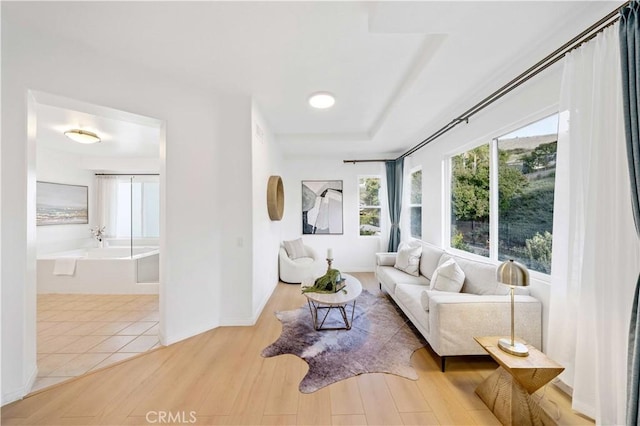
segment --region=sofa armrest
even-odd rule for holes
[[[459,293],[437,294],[429,292],[429,323],[431,336],[430,341],[436,352],[441,355],[453,355],[484,354],[482,348],[475,342],[474,337],[489,336],[510,336],[511,325],[510,318],[510,296],[479,295]],[[542,341],[542,306],[540,301],[531,296],[515,295],[515,336],[540,349]]]
[[[381,266],[394,266],[396,262],[396,258],[397,254],[396,252],[388,252],[386,253],[376,253],[376,265]]]

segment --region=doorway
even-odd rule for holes
[[[160,152],[164,141],[164,123],[159,120],[48,94],[32,92],[35,102],[29,104],[30,129],[35,127],[35,159],[36,180],[35,203],[28,204],[37,211],[28,214],[36,219],[36,275],[37,279],[36,336],[38,374],[32,392],[96,370],[159,347],[161,246],[159,233],[164,210],[160,172],[163,168]],[[44,192],[39,189],[44,182],[56,184],[62,192],[68,187],[78,187],[86,191],[85,217],[81,213],[55,213],[58,224],[41,220],[45,214],[51,216],[51,198],[41,196]],[[76,143],[64,135],[73,128],[96,134],[100,141],[93,144]],[[64,201],[64,195],[59,194],[53,202]]]

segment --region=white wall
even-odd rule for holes
[[[223,302],[220,307],[221,311],[221,325],[242,325],[251,324],[252,314],[252,203],[251,136],[251,98],[247,96],[229,96],[224,98],[218,109],[216,120],[221,129],[221,139],[222,145],[214,167],[217,168],[216,181],[223,193],[214,199],[214,206],[219,212],[220,222],[214,226],[220,230],[220,258],[221,288],[220,297]],[[200,172],[195,168],[192,172],[195,176]]]
[[[95,226],[97,210],[94,182],[94,172],[79,167],[80,158],[75,155],[52,150],[39,146],[36,141],[36,176],[38,181],[87,186],[88,190],[89,224],[58,225],[37,227],[37,255],[39,255],[89,246],[94,242],[88,228]]]
[[[450,183],[444,180],[443,163],[449,156],[480,144],[489,142],[492,138],[503,135],[511,131],[556,112],[560,91],[561,68],[556,65],[473,117],[468,124],[462,124],[416,153],[412,157],[412,165],[422,165],[423,175],[423,192],[422,239],[437,245],[443,245],[443,231],[446,221],[451,219],[444,212],[444,188]],[[530,289],[531,293],[543,303],[543,345],[546,338],[546,332],[548,325],[549,283],[533,277]]]
[[[273,221],[269,218],[266,201],[267,184],[270,176],[283,174],[281,150],[269,126],[255,102],[252,105],[252,163],[253,247],[253,291],[252,306],[253,321],[254,323],[278,282],[279,277],[278,268],[278,256],[282,231],[282,221]],[[292,201],[285,197],[285,204]]]
[[[28,138],[27,119],[29,90],[35,90],[164,120],[161,147],[161,200],[164,210],[161,227],[161,341],[169,344],[217,326],[221,316],[221,297],[225,297],[225,306],[232,308],[245,296],[244,292],[234,292],[232,287],[251,288],[251,181],[250,177],[251,105],[249,97],[231,94],[219,95],[188,86],[189,82],[177,82],[155,71],[124,63],[115,58],[95,55],[91,49],[31,33],[11,20],[11,10],[21,4],[3,2],[2,9],[2,103],[12,107],[2,109],[1,215],[2,287],[2,403],[19,398],[29,390],[29,384],[36,372],[35,325],[35,267],[36,263],[35,190],[35,125]],[[241,314],[251,315],[251,297],[247,307]]]
[[[80,166],[85,169],[109,173],[129,173],[133,174],[152,173],[159,173],[160,167],[160,159],[148,157],[130,157],[126,158],[120,157],[81,157],[79,161]]]
[[[344,164],[341,159],[285,158],[285,174],[283,180],[285,191],[285,215],[284,213],[282,239],[287,240],[298,238],[302,235],[301,200],[301,180],[343,180],[343,217],[344,231],[343,235],[307,235],[303,236],[304,243],[315,249],[324,260],[327,248],[332,248],[334,258],[333,267],[345,272],[373,271],[375,264],[375,252],[386,251],[386,247],[382,248],[378,237],[366,236],[359,236],[359,221],[358,176],[382,175],[384,171],[383,163],[368,163]]]

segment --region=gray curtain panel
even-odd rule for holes
[[[636,0],[621,9],[621,18],[619,27],[621,52],[622,85],[628,161],[632,195],[632,205],[637,233],[640,238],[640,94],[638,90],[640,86],[640,3]],[[640,381],[640,316],[638,310],[640,279],[639,275],[636,285],[629,332],[627,394],[627,425],[639,425]]]
[[[401,238],[399,225],[401,212],[402,202],[403,176],[403,167],[404,161],[401,157],[400,159],[385,162],[386,169],[388,200],[391,225],[388,248],[388,252],[396,252],[400,243]]]

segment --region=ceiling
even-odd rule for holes
[[[159,158],[160,152],[160,128],[151,124],[144,124],[121,118],[114,118],[105,113],[89,113],[71,109],[67,107],[55,106],[38,103],[36,112],[38,117],[37,140],[38,147],[71,153],[81,157],[103,157],[112,158],[116,157],[139,158]],[[65,136],[64,132],[71,129],[81,129],[94,132],[101,138],[101,142],[94,144],[84,144],[73,142]]]
[[[415,144],[621,4],[621,1],[401,2],[73,2],[65,2],[13,3],[1,17],[50,37],[57,37],[90,47],[97,52],[131,62],[209,90],[239,91],[253,96],[285,152],[292,155],[332,154],[358,158],[401,153]],[[307,105],[307,96],[316,91],[331,91],[336,97],[336,105],[328,110],[315,110]],[[122,142],[121,151],[126,152],[137,138],[149,137],[143,132],[121,132],[113,122],[104,133]],[[41,119],[52,129],[69,116],[52,106]]]

